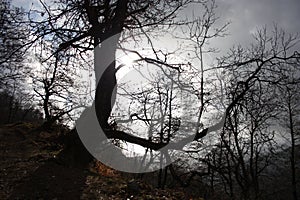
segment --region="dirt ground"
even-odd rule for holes
[[[191,198],[191,195],[187,194],[181,189],[171,190],[172,189],[160,190],[155,188],[140,181],[130,179],[121,175],[117,172],[108,168],[100,163],[94,162],[88,167],[84,168],[71,167],[61,162],[57,157],[64,147],[58,140],[63,131],[58,129],[49,132],[45,131],[33,131],[38,127],[30,123],[18,123],[0,127],[0,153],[1,157],[0,164],[0,199],[49,199],[53,200],[64,199],[202,199],[200,198]]]

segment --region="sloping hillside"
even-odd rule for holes
[[[88,168],[82,168],[71,166],[66,164],[66,160],[62,160],[59,157],[64,147],[63,141],[64,135],[68,134],[68,130],[57,127],[50,131],[41,130],[37,124],[27,123],[17,123],[0,127],[0,150],[1,154],[0,167],[0,173],[1,177],[0,182],[0,199],[128,199],[200,199],[202,198],[192,197],[192,194],[185,194],[183,189],[169,190],[160,190],[141,181],[126,177],[98,162],[93,162]]]

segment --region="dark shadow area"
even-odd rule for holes
[[[76,160],[87,151],[78,150],[81,146],[73,135],[74,132],[68,134],[68,136],[63,135],[65,130],[59,130],[57,129],[52,132],[33,127],[34,125],[27,123],[18,123],[10,125],[2,126],[0,130],[1,146],[1,194],[0,199],[79,199],[85,184],[87,173],[86,167],[88,162],[83,163]],[[77,144],[75,149],[71,148],[74,144]],[[62,143],[68,141],[68,145]],[[73,158],[76,153],[77,155],[76,159]],[[81,159],[81,161],[87,161],[87,159]],[[86,155],[85,158],[92,158]],[[77,153],[79,151],[82,153]]]
[[[80,199],[81,194],[83,189],[85,185],[86,176],[82,169],[76,168],[72,168],[60,165],[52,161],[47,161],[44,165],[40,166],[33,174],[19,181],[22,182],[13,190],[12,194],[8,199]]]

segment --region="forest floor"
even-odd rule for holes
[[[154,187],[139,180],[132,180],[132,178],[126,177],[96,161],[85,169],[67,166],[59,162],[56,158],[63,148],[63,146],[59,140],[59,135],[63,134],[64,130],[58,129],[50,132],[44,131],[34,131],[37,126],[30,123],[17,123],[0,127],[0,199],[49,199],[53,200],[64,199],[143,199],[203,199],[198,197],[194,197],[190,192],[186,192],[181,188],[160,190]]]

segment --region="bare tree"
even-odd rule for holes
[[[197,146],[187,152],[194,154],[193,157],[205,163],[211,173],[216,173],[210,178],[212,187],[218,187],[218,181],[231,198],[258,199],[262,190],[260,187],[260,179],[269,165],[273,151],[277,148],[273,130],[276,124],[277,117],[280,116],[280,103],[277,102],[277,95],[276,88],[282,84],[285,85],[285,76],[281,75],[283,71],[288,71],[295,68],[299,65],[299,55],[297,51],[293,52],[293,48],[297,38],[291,35],[287,35],[276,27],[270,37],[265,29],[259,30],[255,36],[256,41],[248,50],[241,47],[232,48],[228,55],[219,60],[220,65],[210,69],[219,70],[219,74],[212,77],[212,89],[219,98],[211,97],[211,104],[220,109],[224,108],[226,113],[226,119],[224,129],[211,145],[215,147],[203,159],[203,155],[206,151],[204,147],[207,145],[209,150],[209,142],[203,138],[202,145]],[[290,52],[293,57],[287,58],[286,56]]]
[[[113,1],[71,1],[60,0],[54,5],[48,5],[41,1],[44,10],[34,12],[41,15],[41,19],[34,18],[30,18],[30,23],[33,28],[34,41],[44,37],[51,37],[55,43],[56,51],[73,50],[74,54],[84,55],[87,51],[92,50],[96,47],[106,56],[116,60],[115,54],[120,41],[125,41],[136,36],[142,36],[147,39],[151,45],[149,34],[158,28],[168,28],[184,24],[191,24],[186,21],[183,22],[176,20],[176,14],[187,5],[197,2],[207,6],[206,1],[191,1],[187,0],[169,1],[145,1],[139,2],[123,0]],[[270,74],[277,70],[277,66],[284,62],[299,62],[299,54],[291,51],[296,38],[293,37],[285,38],[280,43],[278,38],[273,38],[268,36],[265,31],[258,32],[256,44],[252,49],[247,50],[240,48],[232,49],[229,55],[220,60],[219,65],[207,70],[203,68],[203,61],[204,45],[208,38],[223,34],[223,29],[217,29],[215,34],[210,35],[208,31],[210,26],[214,21],[213,9],[208,8],[203,21],[198,20],[198,22],[191,26],[191,31],[195,25],[200,32],[191,35],[197,46],[197,57],[201,63],[202,79],[198,93],[201,101],[199,118],[201,118],[205,103],[205,96],[203,76],[204,71],[211,71],[217,69],[225,69],[226,71],[239,72],[239,77],[231,81],[234,88],[234,93],[225,105],[224,112],[226,116],[230,116],[235,112],[236,107],[244,98],[251,89],[256,87],[258,82],[268,81],[270,77],[265,76],[263,80],[259,79],[262,74]],[[117,69],[116,62],[112,62],[104,72],[105,64],[100,62],[99,66],[95,66],[96,81],[97,85],[95,101],[96,112],[99,123],[108,138],[122,140],[139,145],[154,150],[159,150],[167,145],[171,149],[182,149],[189,142],[193,140],[196,141],[204,137],[210,132],[214,131],[223,123],[223,119],[210,127],[208,125],[195,131],[191,134],[174,142],[169,142],[153,141],[130,134],[123,130],[116,129],[109,124],[109,120],[112,110],[111,100],[114,99],[114,89],[117,83],[116,76]],[[144,56],[136,52],[140,56],[140,60],[160,66],[168,67],[180,71],[181,69],[179,65],[173,65],[158,57],[150,58]],[[105,39],[110,38],[116,34],[120,34],[109,44],[104,43]],[[102,69],[103,73],[100,78],[99,75]],[[153,44],[152,49],[156,52]],[[139,42],[136,38],[135,42]]]
[[[27,27],[22,23],[25,17],[25,11],[17,7],[11,5],[11,0],[1,0],[0,3],[0,48],[0,89],[2,93],[7,95],[8,106],[6,103],[7,109],[5,120],[6,123],[14,122],[14,121],[23,119],[19,116],[22,109],[26,109],[24,105],[28,105],[32,103],[32,95],[30,95],[29,88],[26,86],[28,69],[26,65],[26,51],[22,48],[24,44],[28,41],[27,35],[28,31]],[[34,109],[31,105],[29,110]]]
[[[9,84],[9,80],[19,79],[23,78],[22,70],[24,67],[23,62],[25,58],[24,51],[20,49],[26,41],[26,29],[24,25],[22,25],[22,21],[24,18],[24,11],[19,8],[12,6],[10,1],[5,0],[1,0],[0,5],[1,12],[0,19],[1,30],[0,37],[0,43],[1,47],[0,54],[0,63],[1,69],[0,67],[1,72],[0,81],[1,84]]]
[[[80,80],[79,73],[80,69],[77,69],[74,65],[72,58],[61,52],[57,52],[56,55],[48,60],[47,59],[53,52],[50,45],[45,41],[42,41],[39,43],[44,45],[42,46],[37,46],[37,53],[31,56],[36,59],[35,68],[30,75],[33,83],[33,89],[36,94],[44,112],[45,120],[44,127],[49,128],[55,122],[59,121],[67,123],[66,119],[73,120],[74,110],[82,108],[87,104],[88,89],[84,88],[85,84],[75,81]]]
[[[282,76],[284,80],[283,84],[278,85],[278,104],[280,105],[281,111],[279,121],[283,126],[285,131],[286,129],[289,134],[290,152],[290,160],[291,178],[291,182],[292,194],[294,200],[298,199],[297,188],[297,180],[296,171],[297,167],[296,152],[296,145],[299,138],[299,106],[298,102],[300,97],[299,92],[299,67],[296,65],[294,69],[286,70],[283,72]],[[286,65],[282,66],[286,68]]]

